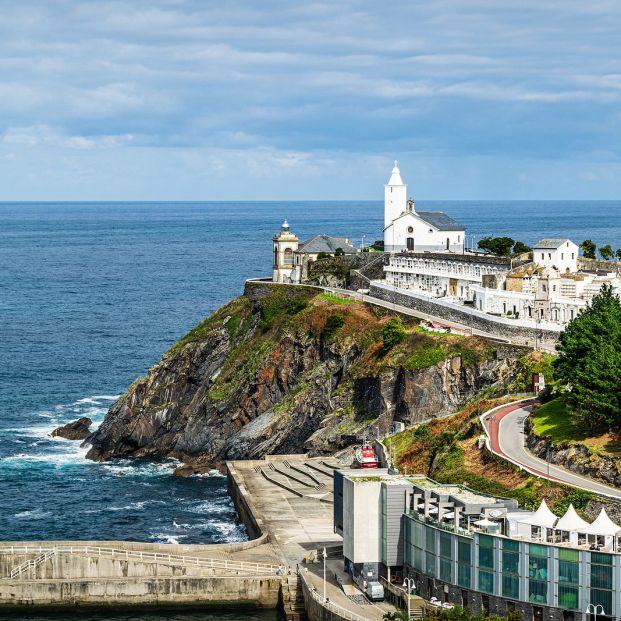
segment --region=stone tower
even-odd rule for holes
[[[294,273],[295,267],[294,263],[297,249],[299,245],[299,240],[295,234],[290,231],[288,222],[285,218],[280,231],[273,238],[273,282],[284,283],[295,282]]]

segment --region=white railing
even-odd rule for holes
[[[53,556],[60,554],[70,554],[112,558],[120,560],[135,560],[165,564],[175,564],[227,571],[238,573],[243,572],[247,575],[281,575],[284,571],[282,566],[254,562],[186,556],[153,552],[137,551],[87,546],[58,546],[50,548],[23,546],[0,546],[0,554],[39,554],[36,558],[24,562],[13,569],[10,574],[11,579],[18,576],[31,568],[36,567]]]
[[[331,601],[322,599],[323,598],[307,580],[306,576],[301,571],[301,575],[307,590],[311,597],[325,609],[336,614],[347,621],[370,621],[370,617],[364,617],[348,610],[345,608]]]

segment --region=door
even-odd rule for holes
[[[412,237],[408,237],[406,240],[407,250],[410,251],[414,251],[414,238]]]

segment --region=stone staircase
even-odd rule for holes
[[[306,614],[304,603],[301,577],[296,574],[285,576],[281,583],[283,607],[285,618],[289,621],[307,621],[308,618]]]

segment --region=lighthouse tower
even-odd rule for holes
[[[273,237],[273,282],[284,283],[294,282],[293,272],[295,268],[294,263],[294,253],[298,250],[299,240],[295,234],[291,232],[286,218],[282,225],[280,232]]]
[[[394,220],[407,210],[407,186],[402,180],[398,166],[398,162],[395,160],[391,176],[388,182],[385,186],[385,211],[384,228],[388,227]]]

